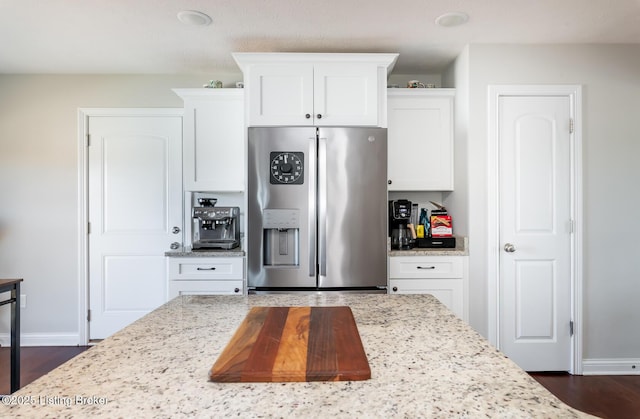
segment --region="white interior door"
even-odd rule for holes
[[[167,278],[164,252],[169,250],[171,242],[182,242],[182,118],[175,116],[91,116],[88,123],[90,139],[88,151],[88,192],[90,229],[89,240],[89,300],[90,312],[89,333],[90,339],[102,339],[115,332],[162,304],[166,301]],[[181,230],[174,233],[174,227]]]
[[[570,132],[571,110],[569,96],[502,96],[498,102],[499,190],[500,204],[499,240],[500,246],[499,323],[499,348],[526,371],[569,371],[571,367],[571,242],[572,227],[571,190],[571,136]]]

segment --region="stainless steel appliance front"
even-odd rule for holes
[[[279,289],[308,288],[320,289],[379,288],[386,286],[387,198],[386,128],[371,128],[270,127],[266,128],[249,128],[248,203],[248,287]]]

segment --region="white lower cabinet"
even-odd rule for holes
[[[431,294],[446,306],[459,317],[466,321],[468,320],[468,256],[391,256],[389,264],[389,294]]]
[[[198,295],[215,294],[244,295],[244,257],[168,257],[168,299],[181,295]]]

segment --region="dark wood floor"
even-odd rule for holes
[[[565,373],[531,373],[530,375],[562,401],[575,408],[593,415],[609,419],[635,419],[640,418],[640,375],[618,376],[576,376]]]
[[[635,419],[640,417],[640,375],[628,376],[574,376],[564,373],[534,373],[530,375],[565,403],[579,410],[607,419]],[[21,385],[24,386],[82,352],[90,347],[22,347],[21,352]],[[10,348],[0,348],[0,394],[9,394],[9,368]]]
[[[62,347],[21,347],[21,374],[20,385],[23,387],[72,358],[90,348],[88,346],[77,347],[66,346]],[[10,390],[10,347],[2,347],[0,350],[0,395],[8,394]]]

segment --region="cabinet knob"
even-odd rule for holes
[[[237,293],[239,293],[240,289],[236,287],[235,289],[234,287],[234,292]]]
[[[181,229],[177,226],[174,226],[172,229],[172,233],[175,234],[176,234],[180,233]]]
[[[392,180],[388,180],[388,184],[391,185],[392,184]]]
[[[180,243],[176,242],[174,242],[170,244],[170,249],[175,250],[179,248],[180,247]]]
[[[321,119],[322,118],[322,114],[317,114],[316,118],[317,116],[317,119]]]
[[[516,249],[514,245],[510,243],[506,243],[504,246],[504,248],[505,252],[512,253],[516,251]]]
[[[307,113],[306,115],[305,113],[305,118],[308,119],[312,118],[311,117],[311,115]]]
[[[398,288],[394,286],[392,289],[392,291],[397,292],[398,290]]]

